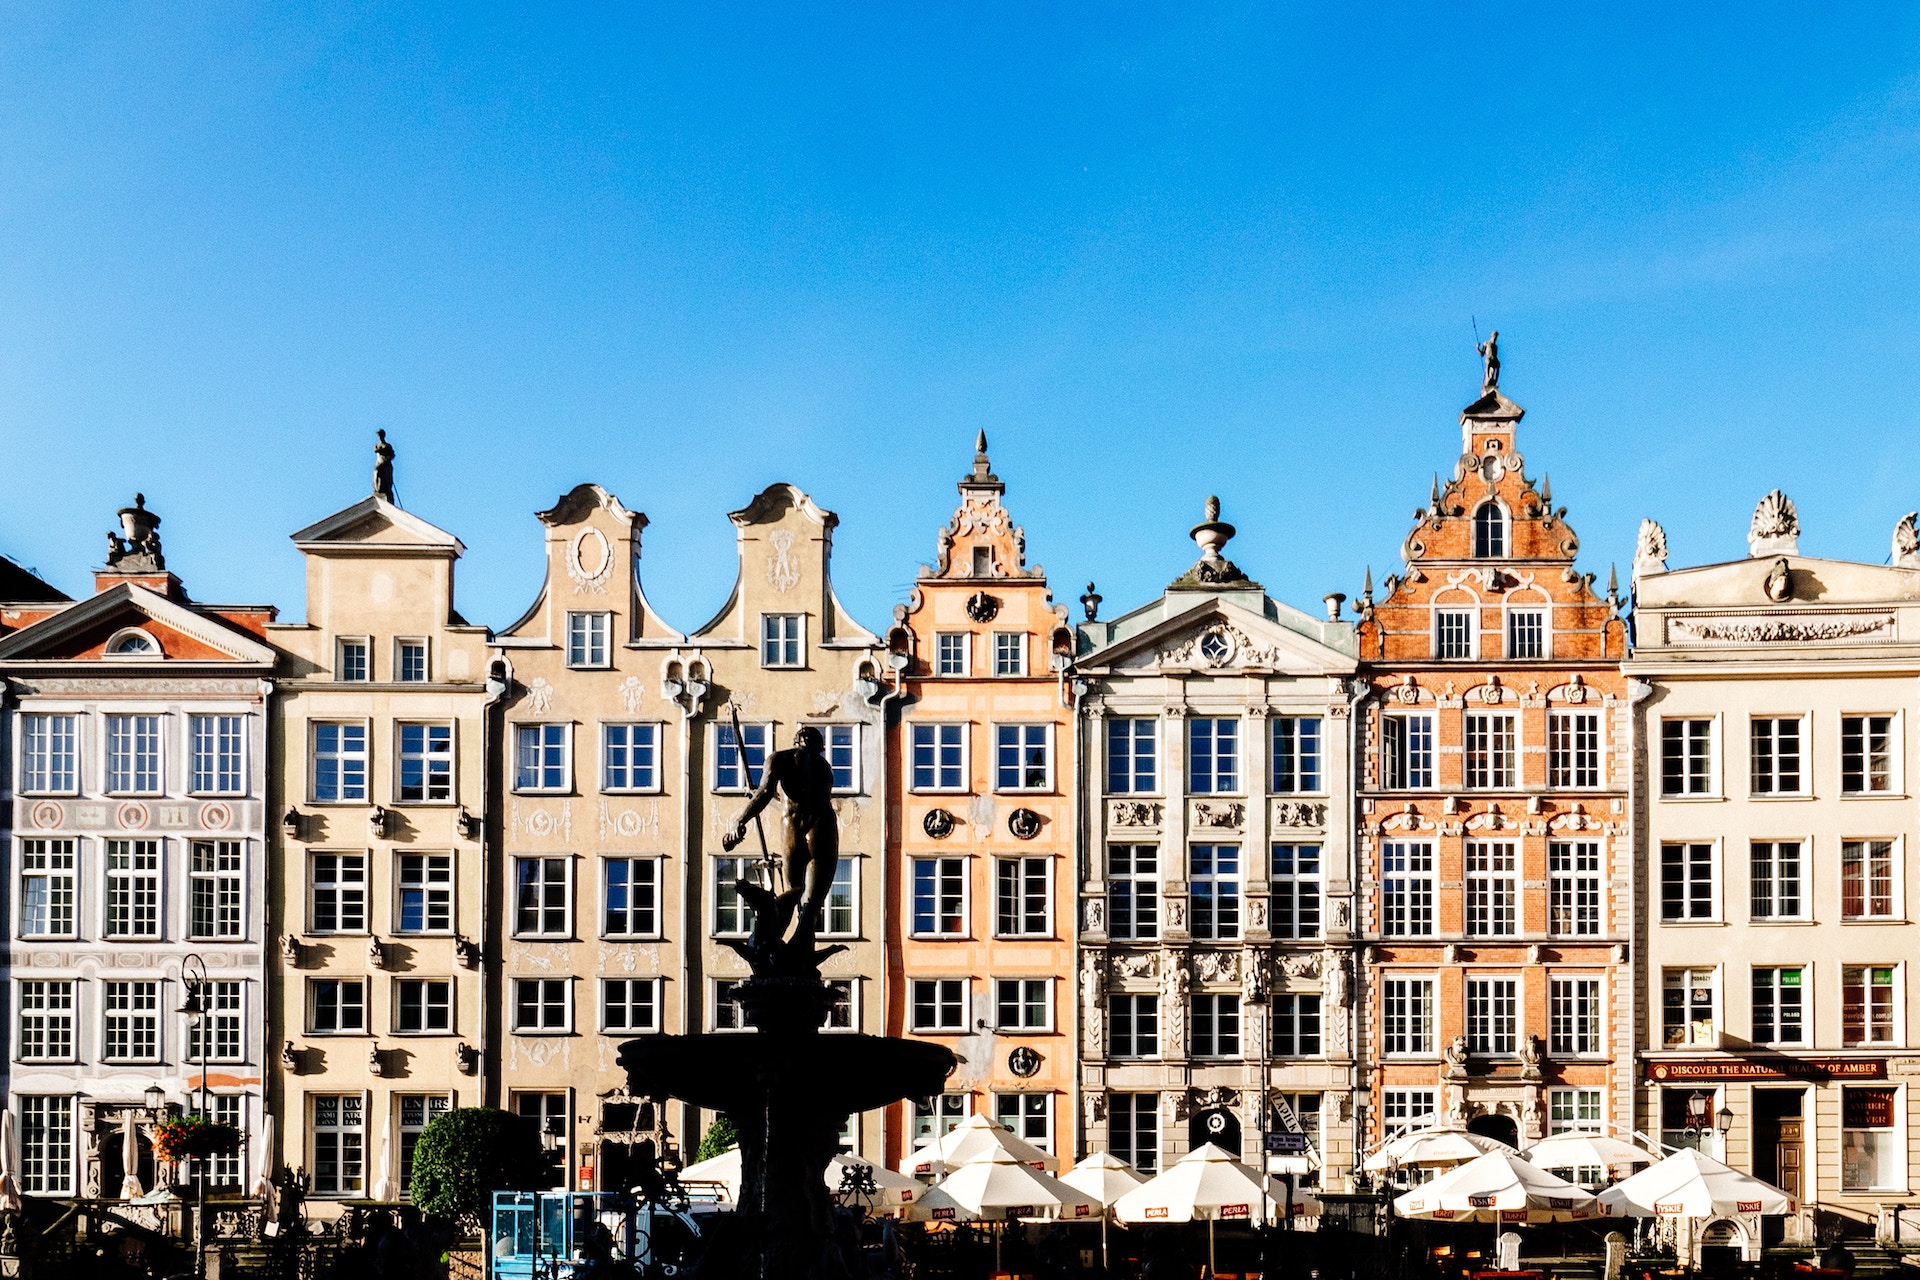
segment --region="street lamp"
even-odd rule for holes
[[[144,1096],[147,1109],[158,1120],[158,1114],[165,1105],[166,1095],[164,1088],[157,1081],[146,1088]]]
[[[185,1000],[179,1011],[198,1027],[200,1070],[198,1113],[204,1120],[208,1118],[208,1071],[210,1028],[207,1019],[208,1008],[207,972],[204,960],[197,954],[189,954],[182,960],[182,979],[186,992]],[[205,1280],[206,1207],[211,1155],[203,1151],[198,1160],[198,1181],[196,1191],[195,1245],[196,1249],[195,1280]]]

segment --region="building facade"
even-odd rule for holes
[[[203,1075],[211,1116],[242,1128],[250,1143],[259,1136],[269,1049],[262,1027],[267,997],[263,957],[269,725],[265,710],[278,656],[263,638],[274,609],[194,603],[166,565],[155,516],[136,496],[85,601],[8,604],[0,665],[9,693],[9,944],[5,951],[10,1067],[7,1104],[15,1116],[22,1192],[48,1196],[116,1196],[122,1191],[124,1123],[134,1122],[142,1188],[155,1188],[150,1126],[167,1114],[197,1108]],[[251,1150],[214,1162],[211,1188],[238,1192]],[[167,1100],[157,1112],[147,1099],[156,1084]]]
[[[457,538],[402,509],[393,498],[390,452],[382,458],[372,495],[292,535],[306,562],[306,620],[272,627],[268,637],[288,655],[273,704],[273,766],[279,806],[268,869],[272,929],[277,936],[274,996],[266,1021],[278,1067],[272,1095],[284,1164],[306,1169],[315,1201],[400,1193],[408,1181],[413,1143],[428,1122],[449,1107],[499,1103],[501,1050],[499,938],[504,874],[487,770],[497,755],[495,706],[506,684],[490,677],[487,630],[464,621],[454,605],[454,568],[464,549]]]
[[[1220,552],[1234,532],[1209,499],[1206,520],[1191,531],[1203,557],[1154,601],[1110,621],[1098,620],[1092,590],[1078,637],[1081,872],[1079,957],[1081,1130],[1075,1149],[1109,1151],[1144,1171],[1155,1171],[1205,1141],[1257,1161],[1267,1132],[1299,1133],[1307,1153],[1281,1171],[1338,1182],[1352,1163],[1353,1026],[1349,690],[1355,667],[1352,627],[1314,618],[1273,600]]]
[[[899,674],[900,712],[889,724],[885,931],[887,1034],[933,1037],[954,1050],[962,1062],[942,1096],[893,1108],[885,1155],[895,1165],[975,1112],[989,1115],[1041,1149],[1071,1156],[1076,1125],[1074,957],[1074,718],[1067,671],[1075,644],[1065,608],[1053,603],[1043,569],[1025,563],[1024,534],[1003,504],[1004,486],[991,469],[982,432],[970,473],[959,482],[960,505],[938,536],[936,561],[921,568],[910,601],[897,608],[888,641]]]
[[[1431,1116],[1519,1145],[1562,1131],[1626,1132],[1633,1116],[1632,853],[1628,838],[1630,728],[1619,669],[1628,638],[1616,593],[1600,596],[1576,566],[1578,539],[1544,482],[1528,479],[1515,440],[1523,410],[1500,393],[1493,363],[1481,397],[1462,413],[1463,453],[1443,483],[1438,477],[1402,548],[1405,567],[1374,596],[1371,579],[1356,606],[1365,694],[1360,704],[1361,766],[1356,779],[1361,868],[1360,924],[1365,936],[1365,1090],[1368,1148]]]
[[[646,603],[639,581],[640,540],[647,519],[598,486],[582,483],[537,517],[543,528],[546,576],[535,603],[493,641],[511,688],[505,702],[502,825],[506,868],[502,968],[505,1031],[500,1062],[504,1105],[539,1122],[556,1162],[555,1183],[585,1190],[629,1188],[654,1156],[667,1155],[672,1136],[665,1109],[629,1095],[617,1055],[620,1042],[642,1034],[688,1032],[688,871],[684,837],[689,721],[686,698],[671,698],[663,684],[684,637],[665,625]]]
[[[1645,521],[1635,565],[1635,656],[1628,662],[1640,725],[1636,780],[1643,875],[1640,887],[1643,1075],[1635,1121],[1669,1146],[1697,1146],[1800,1197],[1805,1210],[1787,1229],[1810,1239],[1817,1214],[1869,1222],[1910,1194],[1917,1155],[1909,1120],[1920,1064],[1911,1051],[1916,837],[1914,692],[1920,671],[1920,551],[1911,514],[1896,527],[1889,565],[1804,557],[1794,506],[1777,490],[1761,501],[1749,529],[1749,559],[1668,570],[1665,532]]]

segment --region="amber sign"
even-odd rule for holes
[[[1788,1079],[1794,1080],[1821,1081],[1840,1079],[1884,1079],[1887,1075],[1886,1059],[1848,1058],[1844,1059],[1780,1058],[1762,1060],[1714,1059],[1651,1061],[1646,1066],[1647,1080],[1664,1083]]]
[[[1896,1090],[1888,1088],[1845,1089],[1843,1096],[1843,1129],[1884,1129],[1893,1128]]]

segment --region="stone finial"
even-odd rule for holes
[[[1908,512],[1896,525],[1893,532],[1891,553],[1892,563],[1898,566],[1920,568],[1920,529],[1916,529],[1916,521],[1920,519],[1920,512]]]
[[[975,453],[970,473],[959,482],[962,490],[990,488],[1000,492],[1004,489],[999,477],[993,473],[988,453],[987,437],[983,428],[977,432]]]
[[[1777,487],[1762,498],[1757,505],[1750,524],[1749,543],[1751,559],[1782,555],[1797,555],[1797,538],[1800,528],[1794,503]]]
[[[1221,550],[1237,532],[1234,526],[1220,520],[1221,503],[1217,496],[1209,495],[1204,505],[1204,521],[1190,529],[1190,535],[1201,549],[1203,562],[1215,564],[1222,563]]]
[[[374,496],[398,505],[395,491],[393,462],[395,455],[395,448],[387,441],[384,429],[376,431],[377,441],[374,447],[375,463],[373,474],[372,491]]]
[[[1668,552],[1667,537],[1662,526],[1652,518],[1644,518],[1640,524],[1633,567],[1633,575],[1636,579],[1646,574],[1665,572]]]
[[[161,517],[146,508],[144,494],[136,493],[134,505],[119,509],[116,513],[122,528],[122,534],[108,533],[107,568],[127,573],[157,573],[165,571],[165,562],[157,529],[162,522]]]
[[[1083,607],[1086,622],[1096,621],[1098,616],[1098,610],[1103,598],[1095,589],[1095,583],[1091,581],[1087,584],[1086,592],[1078,599]]]

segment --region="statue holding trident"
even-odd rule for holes
[[[796,732],[794,746],[772,754],[746,807],[723,838],[721,847],[730,852],[744,842],[747,824],[757,818],[779,791],[783,800],[787,890],[776,897],[757,886],[738,881],[736,887],[756,912],[756,943],[770,944],[780,941],[787,919],[799,908],[792,942],[809,952],[833,884],[839,860],[836,816],[832,806],[833,772],[825,753],[824,736],[816,726],[803,726]],[[770,915],[777,917],[777,925],[765,919]],[[776,908],[771,912],[762,910],[762,904]],[[764,925],[772,936],[761,934]]]
[[[1493,330],[1485,343],[1476,343],[1477,352],[1484,358],[1485,364],[1483,379],[1483,394],[1497,389],[1500,373],[1500,362],[1497,345],[1498,341],[1498,330]]]

